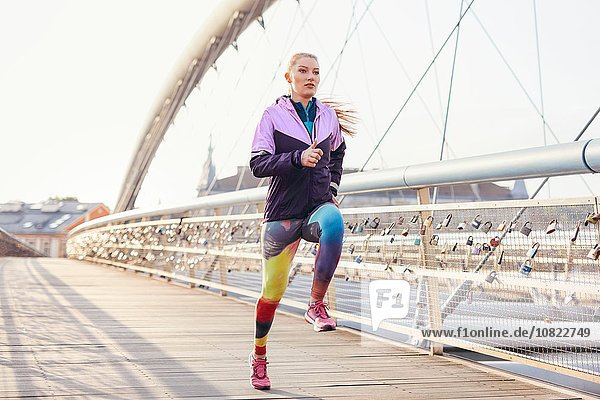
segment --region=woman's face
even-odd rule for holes
[[[312,98],[316,93],[320,81],[319,68],[318,62],[314,58],[308,57],[303,57],[298,59],[289,72],[288,71],[285,75],[286,80],[291,84],[292,94],[295,94],[301,98],[308,99]]]

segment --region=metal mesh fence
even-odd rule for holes
[[[381,324],[382,329],[409,334],[417,344],[430,340],[547,367],[552,366],[597,380],[600,375],[600,280],[598,207],[596,198],[540,201],[521,201],[344,209],[345,232],[343,252],[327,297],[337,320],[357,323],[372,331],[369,283],[379,280],[406,280],[410,285],[409,311],[405,318],[391,318]],[[262,214],[183,218],[140,222],[104,227],[80,232],[69,239],[68,252],[70,257],[131,268],[216,290],[236,292],[251,297],[259,295],[261,288],[260,226]],[[288,288],[281,304],[296,306],[308,302],[316,245],[302,240],[290,271]]]

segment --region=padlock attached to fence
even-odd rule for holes
[[[392,222],[383,230],[382,231],[381,235],[384,236],[390,234],[393,228],[395,227],[396,223],[397,222]]]
[[[475,216],[475,217],[471,222],[471,226],[475,229],[479,229],[480,225],[481,227],[482,221],[481,217],[479,214]]]
[[[493,247],[497,247],[500,243],[500,237],[498,236],[493,237],[495,238],[490,239],[490,245]]]
[[[437,235],[432,235],[429,241],[429,244],[432,245],[437,245],[439,241],[439,236]]]
[[[353,254],[355,250],[355,244],[350,244],[348,248],[348,252],[349,254]]]
[[[419,215],[417,214],[415,214],[410,220],[411,223],[417,223],[419,220]]]
[[[497,272],[495,271],[491,271],[485,279],[485,281],[491,284],[492,283],[497,279]]]
[[[576,224],[575,230],[573,234],[570,239],[570,240],[574,244],[577,239],[580,229],[581,220],[580,222],[579,220]]]
[[[497,265],[501,265],[503,260],[504,252],[504,250],[502,250],[499,257],[498,257],[497,261]]]
[[[505,219],[504,221],[503,221],[498,225],[497,230],[498,231],[502,232],[503,231],[506,229],[507,223]]]
[[[530,261],[529,259],[520,265],[519,272],[524,275],[527,276],[531,273],[532,269],[532,267],[530,263]]]
[[[481,228],[481,230],[485,233],[487,233],[491,230],[492,226],[492,222],[490,221],[486,221],[488,222],[485,222]]]
[[[589,213],[586,218],[585,222],[585,226],[586,226],[590,223],[595,225],[596,224],[600,221],[600,213],[596,214],[592,213]]]
[[[311,254],[316,255],[318,251],[318,246],[319,246],[317,242],[316,244],[312,245],[310,250]]]
[[[481,254],[482,246],[480,243],[478,243],[472,248],[471,253],[473,255],[479,255]]]
[[[375,217],[369,224],[369,227],[372,229],[377,229],[380,223],[380,219],[379,217]]]
[[[428,228],[428,227],[432,226],[433,220],[433,216],[429,215],[423,222],[423,225]]]
[[[410,228],[405,228],[401,233],[401,235],[406,237],[407,236],[408,236],[410,230],[408,229]]]
[[[474,245],[473,244],[473,240],[474,240],[473,236],[469,236],[466,241],[466,244],[470,246]]]
[[[600,257],[600,246],[599,244],[595,244],[593,248],[588,252],[587,257],[588,258],[594,260],[598,260]]]
[[[558,221],[555,219],[553,219],[549,224],[546,230],[546,234],[550,234],[553,233],[557,230],[558,226]]]
[[[464,222],[459,223],[457,227],[458,230],[463,230],[465,229],[467,224],[466,221],[462,221]]]
[[[535,257],[537,253],[540,246],[540,243],[538,242],[534,242],[528,251],[526,255],[527,255],[527,258],[531,259]]]
[[[530,221],[528,221],[521,227],[520,232],[521,233],[526,236],[529,236],[532,230],[532,225]]]
[[[404,224],[405,218],[403,216],[399,216],[401,217],[398,217],[397,224],[400,226]]]
[[[451,213],[449,213],[445,218],[442,223],[444,227],[448,227],[452,219],[453,214]]]

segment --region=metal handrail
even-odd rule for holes
[[[600,139],[591,139],[584,142],[576,142],[523,149],[443,161],[344,175],[339,191],[340,194],[395,190],[408,188],[415,189],[426,187],[454,185],[460,183],[473,183],[582,174],[600,172]],[[266,198],[267,187],[256,188],[207,196],[178,204],[157,208],[127,211],[96,219],[85,223],[72,230],[71,234],[102,225],[143,218],[159,217],[165,215],[177,215],[195,210],[262,202]]]

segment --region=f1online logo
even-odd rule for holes
[[[404,280],[376,280],[369,283],[369,292],[372,323],[372,328],[375,332],[383,320],[393,318],[405,318],[408,314],[409,310],[410,288],[410,284]]]

